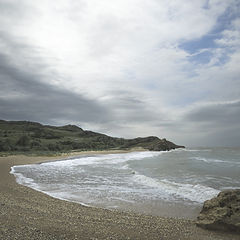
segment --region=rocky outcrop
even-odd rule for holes
[[[180,146],[175,144],[174,143],[169,141],[164,138],[165,139],[159,139],[158,137],[154,136],[149,136],[149,137],[129,139],[123,139],[123,144],[122,148],[128,148],[141,147],[147,150],[154,151],[167,151],[178,148],[184,148],[184,146]]]
[[[240,189],[235,190],[227,190],[219,193],[218,196],[212,199],[205,202],[203,208],[198,217],[196,222],[197,226],[199,226],[207,229],[227,231],[236,231],[240,233]]]
[[[186,148],[183,146],[177,145],[169,141],[164,138],[165,139],[159,139],[151,144],[148,148],[148,150],[153,151],[167,151],[178,148]]]

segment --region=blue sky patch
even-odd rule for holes
[[[215,40],[221,38],[221,33],[225,30],[230,28],[231,26],[231,22],[239,15],[238,11],[233,11],[233,9],[232,8],[228,8],[217,20],[216,24],[212,30],[207,34],[203,36],[200,38],[189,41],[182,42],[178,47],[186,51],[190,54],[194,54],[193,56],[189,57],[189,61],[193,61],[197,63],[208,63],[212,55],[213,55],[211,49],[217,48],[220,47],[216,44]],[[225,62],[226,58],[223,55],[219,62],[221,63]],[[209,49],[209,51],[199,52],[204,49]],[[201,52],[198,54],[196,53]]]
[[[189,57],[188,58],[190,62],[197,63],[208,63],[211,59],[213,55],[212,52],[208,51],[204,51],[198,54],[193,55]]]
[[[185,42],[179,45],[180,48],[183,49],[191,54],[193,54],[197,52],[202,49],[212,48],[216,47],[215,39],[219,38],[219,35],[217,34],[209,34],[199,39],[194,40]]]

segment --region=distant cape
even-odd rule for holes
[[[26,152],[31,151],[36,152],[41,151],[60,152],[73,151],[71,150],[79,151],[102,150],[127,150],[136,148],[137,149],[144,149],[152,151],[166,151],[178,148],[184,148],[184,146],[177,145],[165,139],[166,138],[161,139],[155,136],[144,137],[140,137],[132,139],[128,139],[112,137],[104,134],[86,130],[74,125],[57,126],[43,125],[37,122],[23,121],[10,121],[0,120],[0,152]]]

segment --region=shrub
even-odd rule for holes
[[[51,151],[60,151],[61,149],[61,147],[59,145],[50,143],[49,145],[48,143],[48,149]]]
[[[31,148],[36,147],[40,147],[41,145],[42,144],[38,141],[32,141],[31,144]]]
[[[16,144],[20,146],[26,147],[27,146],[30,144],[30,138],[28,136],[24,135],[25,136],[21,136],[17,142]]]
[[[11,149],[11,145],[10,147],[9,143],[0,141],[0,151],[10,151]]]

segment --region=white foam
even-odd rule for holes
[[[209,158],[199,157],[192,157],[191,159],[199,161],[202,161],[208,163],[221,163],[236,164],[240,164],[237,162],[226,161],[222,160]]]
[[[112,154],[100,155],[84,157],[71,159],[64,160],[51,162],[42,163],[41,165],[62,167],[69,166],[92,165],[107,164],[115,164],[122,163],[133,160],[141,160],[145,158],[149,158],[160,155],[164,152],[156,152],[152,151],[152,152],[147,151],[145,152],[134,152],[130,153]]]
[[[160,180],[148,177],[140,174],[137,174],[133,176],[133,180],[139,183],[150,187],[158,189],[161,193],[166,193],[172,195],[195,202],[202,203],[207,200],[217,195],[220,191],[216,189],[198,184],[195,185],[189,184],[178,183],[164,179]]]
[[[181,148],[177,148],[179,149],[171,150],[172,151],[182,152],[180,151],[184,152],[209,152],[213,151],[210,149],[195,149]]]
[[[46,194],[54,198],[71,202],[75,202],[88,207],[94,207],[90,205],[83,202],[80,202],[79,199],[77,200],[74,199],[72,194],[68,193],[70,192],[65,192],[49,190],[42,190],[41,186],[39,184],[35,183],[33,179],[25,177],[24,175],[16,171],[17,168],[24,167],[28,167],[32,165],[18,165],[20,166],[15,166],[11,167],[11,169],[10,173],[14,175],[17,183],[31,188],[39,192],[45,193]]]
[[[131,169],[128,164],[126,164],[121,167],[119,168],[125,170],[130,170]]]
[[[31,178],[26,177],[22,174],[18,172],[17,173],[15,169],[23,166],[29,166],[27,165],[23,165],[19,166],[15,166],[11,167],[11,169],[10,173],[14,175],[16,179],[16,181],[17,183],[31,188],[35,190],[46,194],[52,196],[46,192],[42,190],[41,189],[39,184],[35,183],[33,179]]]
[[[117,200],[122,202],[133,203],[134,203],[134,201],[123,198],[119,197],[111,197],[110,201],[111,200],[114,200],[112,201]]]
[[[11,170],[10,173],[14,175],[16,178],[17,183],[24,185],[30,186],[28,185],[33,186],[34,184],[34,183],[33,179],[25,177],[23,174],[16,172],[15,168],[17,168],[20,166],[14,166],[10,168],[12,169]]]

